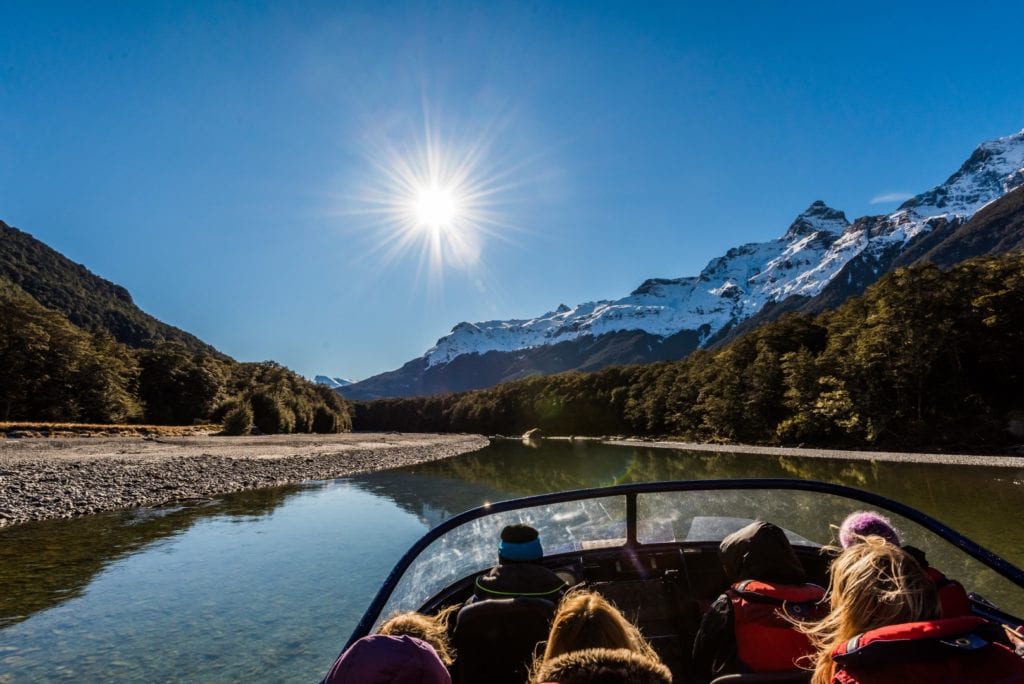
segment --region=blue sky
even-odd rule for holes
[[[460,320],[531,317],[567,303],[624,296],[646,278],[692,275],[731,246],[778,237],[798,213],[817,198],[854,216],[892,211],[898,200],[871,202],[880,196],[919,192],[945,180],[980,142],[1024,128],[1024,81],[1019,74],[1022,3],[692,3],[186,3],[41,3],[0,4],[0,217],[131,291],[140,307],[243,360],[275,359],[299,371],[363,378],[417,357]],[[498,188],[485,209],[501,222],[478,240],[478,257],[426,277],[412,251],[385,262],[378,248],[390,224],[366,216],[366,189],[380,180],[381,148],[412,155],[423,142],[426,116],[444,154],[455,155],[474,142],[486,142],[472,178]]]

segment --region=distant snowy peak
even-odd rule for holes
[[[572,340],[585,335],[597,336],[619,331],[638,330],[663,338],[685,331],[694,331],[702,344],[717,332],[754,315],[768,303],[796,295],[811,297],[818,295],[852,259],[862,254],[874,258],[903,248],[915,237],[945,219],[967,219],[982,207],[1024,183],[1024,131],[980,145],[962,167],[944,183],[911,199],[890,215],[862,217],[850,224],[844,213],[817,200],[797,216],[780,238],[762,243],[751,243],[730,249],[725,255],[711,260],[697,277],[648,279],[627,296],[617,300],[588,302],[572,307],[562,304],[537,318],[458,324],[423,356],[428,367],[447,363],[462,354],[517,351]]]
[[[332,389],[336,389],[353,384],[353,381],[338,377],[331,377],[323,375],[317,375],[314,379],[314,383],[326,386]]]
[[[783,239],[792,240],[819,232],[840,235],[850,226],[844,212],[828,207],[823,201],[819,200],[812,203],[808,209],[798,216],[790,226]]]
[[[979,146],[958,171],[942,184],[905,202],[899,210],[913,210],[919,217],[943,216],[969,217],[986,204],[1024,184],[1024,130],[1015,134],[987,142]]]

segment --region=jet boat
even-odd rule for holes
[[[923,512],[873,493],[839,485],[795,479],[734,479],[643,483],[555,493],[487,504],[447,519],[414,544],[391,571],[353,633],[348,644],[373,632],[386,618],[398,612],[417,611],[429,614],[471,598],[475,579],[496,563],[496,539],[504,526],[521,522],[539,529],[545,552],[541,563],[561,576],[569,586],[585,586],[604,595],[637,624],[674,675],[674,682],[698,681],[688,671],[689,652],[703,613],[728,584],[718,556],[718,545],[725,536],[755,520],[769,520],[785,530],[811,581],[826,587],[836,527],[851,512],[872,508],[888,516],[901,531],[905,542],[925,552],[930,564],[961,583],[969,590],[970,611],[992,622],[1019,627],[1024,609],[1024,571]],[[457,658],[453,670],[454,683],[493,681],[496,666],[543,639],[550,610],[536,610],[542,599],[492,600],[494,610],[474,608],[472,619],[460,613],[454,635]],[[722,682],[807,682],[808,673],[798,671],[768,675],[735,675]]]

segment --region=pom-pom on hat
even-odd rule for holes
[[[499,557],[500,561],[527,562],[539,560],[543,555],[543,551],[538,531],[529,525],[520,524],[508,525],[502,530],[499,545]]]
[[[877,536],[896,546],[900,546],[902,542],[898,531],[889,519],[876,512],[870,511],[859,511],[851,514],[844,519],[839,529],[839,539],[841,546],[845,549],[857,544],[863,538],[869,536]]]

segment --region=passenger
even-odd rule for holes
[[[839,539],[843,548],[847,548],[872,535],[877,536],[894,545],[899,546],[909,553],[921,564],[929,578],[936,585],[942,617],[955,617],[973,614],[971,602],[965,589],[960,582],[946,577],[942,572],[928,564],[925,552],[915,547],[903,544],[899,533],[889,519],[876,512],[870,511],[858,511],[848,516],[839,527]]]
[[[843,551],[832,564],[830,591],[831,613],[817,624],[802,627],[817,647],[812,684],[882,684],[890,682],[913,682],[920,684],[943,682],[1024,682],[1024,661],[1003,645],[991,640],[990,625],[980,618],[969,617],[938,619],[939,608],[935,587],[916,560],[908,553],[878,536],[869,536]]]
[[[360,639],[340,655],[322,684],[451,684],[451,678],[444,664],[430,645],[416,638],[407,636],[371,635]]]
[[[507,526],[502,530],[499,545],[498,564],[489,571],[476,579],[474,597],[478,600],[500,598],[528,597],[543,598],[557,603],[567,588],[566,583],[556,574],[536,562],[543,558],[543,550],[537,529],[527,525],[517,524]]]
[[[728,536],[720,543],[719,556],[731,585],[712,605],[704,617],[693,645],[693,666],[695,674],[710,679],[724,674],[785,671],[799,668],[799,661],[813,654],[813,647],[806,635],[794,626],[795,622],[817,619],[824,611],[824,588],[805,582],[805,571],[782,529],[770,523],[757,521]]]
[[[639,654],[655,662],[660,662],[658,657],[636,626],[629,622],[622,613],[597,592],[573,591],[563,599],[554,617],[543,655],[535,670],[559,656],[575,651],[598,648],[609,649],[625,649]]]
[[[396,636],[410,636],[421,640],[433,647],[438,656],[446,666],[451,666],[454,661],[454,654],[449,637],[449,624],[452,617],[461,606],[455,605],[447,608],[432,616],[414,612],[400,613],[390,618],[377,630],[377,634]]]
[[[628,649],[587,649],[564,654],[545,664],[531,681],[532,684],[672,684],[672,673],[660,662]]]

